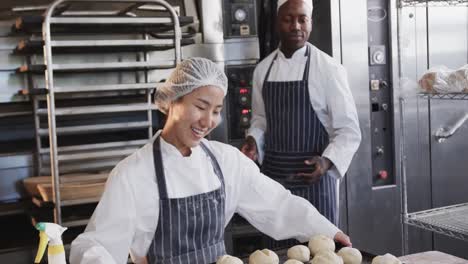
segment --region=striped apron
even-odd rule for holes
[[[328,133],[318,118],[310,102],[308,83],[309,77],[310,59],[310,52],[308,46],[305,56],[308,58],[302,80],[296,81],[272,82],[268,81],[271,69],[277,58],[277,53],[265,76],[262,94],[265,105],[267,124],[265,136],[265,154],[262,166],[262,172],[281,183],[294,194],[303,197],[308,200],[317,208],[319,212],[336,225],[338,220],[337,211],[336,180],[327,174],[321,177],[319,182],[309,185],[299,180],[294,180],[294,175],[300,172],[311,172],[311,167],[304,164],[305,160],[317,155],[321,155],[329,143]]]
[[[160,195],[158,225],[147,255],[148,263],[169,263],[173,264],[192,263],[206,264],[207,263],[214,263],[221,256],[225,254],[224,236],[225,214],[225,190],[224,179],[218,163],[211,151],[201,142],[201,147],[209,156],[215,172],[221,183],[221,187],[213,191],[183,198],[168,198],[160,148],[160,140],[158,136],[153,145],[154,162],[156,173],[156,178]]]

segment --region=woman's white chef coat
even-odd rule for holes
[[[156,230],[159,214],[159,199],[154,167],[152,141],[118,164],[111,173],[102,197],[85,231],[71,245],[70,263],[126,263],[129,251],[135,263],[146,263],[146,254]],[[244,217],[259,230],[277,239],[282,239],[294,237],[305,242],[313,235],[322,234],[332,238],[339,230],[324,217],[306,200],[293,195],[279,184],[260,173],[258,167],[236,148],[219,142],[202,140],[213,153],[217,160],[224,176],[226,189],[226,226],[236,211]],[[175,147],[161,139],[161,150],[169,198],[179,198],[209,192],[220,187],[220,182],[214,172],[208,156],[199,146],[193,148],[190,157],[183,157]]]
[[[330,141],[322,156],[329,158],[335,166],[331,171],[336,178],[344,176],[361,141],[361,135],[355,103],[348,84],[346,71],[343,66],[308,42],[311,52],[308,88],[309,90],[310,102],[319,119],[328,133]],[[272,53],[259,63],[254,72],[253,81],[252,108],[252,121],[248,134],[255,138],[259,149],[259,161],[263,161],[264,134],[267,128],[262,91],[265,77],[274,57],[278,51],[278,57],[271,69],[268,81],[291,81],[302,80],[307,58],[305,54],[307,47],[305,46],[293,54],[291,58],[286,58],[282,52],[278,49]]]

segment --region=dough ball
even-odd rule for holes
[[[378,256],[376,257],[372,260],[372,264],[400,264],[402,263],[399,259],[392,255],[388,253],[382,256]]]
[[[297,260],[303,262],[309,261],[310,259],[310,252],[309,248],[303,245],[296,245],[298,246],[294,246],[288,249],[287,254],[288,259],[292,259]]]
[[[236,257],[235,257],[228,255],[223,255],[217,260],[216,264],[243,264],[242,260]]]
[[[325,250],[317,253],[310,263],[313,264],[344,264],[343,260],[340,256],[336,255],[333,251]]]
[[[341,249],[340,249],[337,254],[339,256],[343,258],[344,264],[361,264],[362,260],[362,255],[359,250],[349,247],[345,247]]]
[[[335,250],[335,244],[333,240],[323,235],[318,235],[316,236],[315,236],[309,240],[308,246],[313,256],[319,252],[322,251],[330,251],[334,252]]]
[[[279,264],[279,259],[278,255],[274,252],[270,250],[266,249],[262,249],[264,250],[257,250],[250,255],[249,258],[249,264]]]
[[[290,259],[285,262],[283,263],[286,264],[303,264],[303,262],[293,259]]]

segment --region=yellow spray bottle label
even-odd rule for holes
[[[44,231],[40,231],[39,236],[40,238],[38,250],[34,263],[40,263],[45,252],[49,239],[47,235]]]
[[[56,255],[61,254],[65,252],[64,247],[63,245],[49,245],[48,249],[48,253],[49,257],[51,255]]]

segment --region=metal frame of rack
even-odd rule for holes
[[[112,167],[123,157],[130,154],[148,141],[153,136],[152,117],[153,104],[152,104],[151,91],[158,88],[161,83],[151,82],[147,71],[174,68],[181,60],[182,33],[178,15],[173,7],[163,0],[57,0],[48,7],[42,19],[42,40],[23,43],[18,46],[25,53],[38,51],[38,47],[43,45],[44,65],[33,64],[29,61],[28,66],[18,70],[28,73],[29,92],[32,96],[35,120],[39,173],[51,175],[54,207],[54,221],[65,226],[85,225],[88,220],[65,222],[62,216],[62,207],[66,206],[96,202],[96,199],[83,199],[83,201],[62,201],[60,191],[60,174],[81,171],[84,162],[88,170],[99,171],[99,168]],[[140,71],[143,75],[137,83],[92,85],[60,84],[55,82],[54,75],[65,73],[124,72]],[[148,137],[144,140],[129,140],[58,147],[57,137],[61,135],[76,135],[94,132],[130,131],[134,129],[147,129]],[[120,95],[126,92],[147,97],[144,102],[78,106],[68,105],[57,106],[56,101],[65,95],[69,98],[80,98],[80,95],[96,96],[117,91]],[[80,63],[63,63],[56,60],[57,54],[69,53],[78,54],[88,51],[93,52],[106,52],[107,48],[121,52],[138,52],[137,61]],[[138,112],[147,112],[146,120],[130,121],[105,124],[82,124],[74,126],[57,126],[57,118],[63,116],[71,117],[85,115]],[[113,25],[117,26],[116,32],[142,34],[143,39],[85,40],[54,38],[55,34],[60,35],[68,26],[75,30],[84,27],[87,34],[93,31],[93,26],[112,29]],[[122,10],[107,13],[96,11],[85,13],[66,11],[76,4],[94,4],[97,3],[125,5]],[[174,58],[163,60],[149,60],[149,51],[174,49]],[[45,88],[35,88],[31,74],[45,74]],[[145,6],[156,6],[161,7],[147,11],[143,18],[131,12]],[[154,32],[169,32],[168,36],[157,38],[148,38]],[[48,123],[47,128],[41,128],[41,117],[47,117]],[[41,137],[49,137],[49,146],[45,146]],[[47,109],[39,107],[45,99],[47,103]],[[114,29],[105,32],[112,35]],[[186,45],[193,43],[184,39]],[[161,11],[169,16],[161,16]],[[50,162],[50,170],[45,168]],[[97,160],[93,163],[88,163],[93,159]],[[57,26],[61,29],[56,31]]]
[[[414,6],[425,6],[429,5],[434,6],[453,6],[468,5],[468,0],[400,0],[399,2],[399,6],[401,7]]]
[[[405,139],[404,115],[405,107],[405,98],[399,98],[400,114],[400,119],[402,123],[400,127],[400,149],[401,153],[400,158],[401,167],[402,171],[401,176],[402,206],[403,234],[404,255],[408,253],[408,247],[409,239],[408,230],[405,225],[411,225],[426,230],[434,232],[454,238],[468,241],[468,203],[454,205],[430,209],[416,212],[408,213],[407,185],[406,170]],[[436,94],[429,94],[425,93],[418,96],[428,100],[434,99],[447,100],[468,100],[468,93]],[[452,128],[447,131],[437,131],[435,136],[440,140],[444,140],[453,135],[458,128],[460,128],[463,123],[468,120],[468,112],[464,117],[457,122]]]

